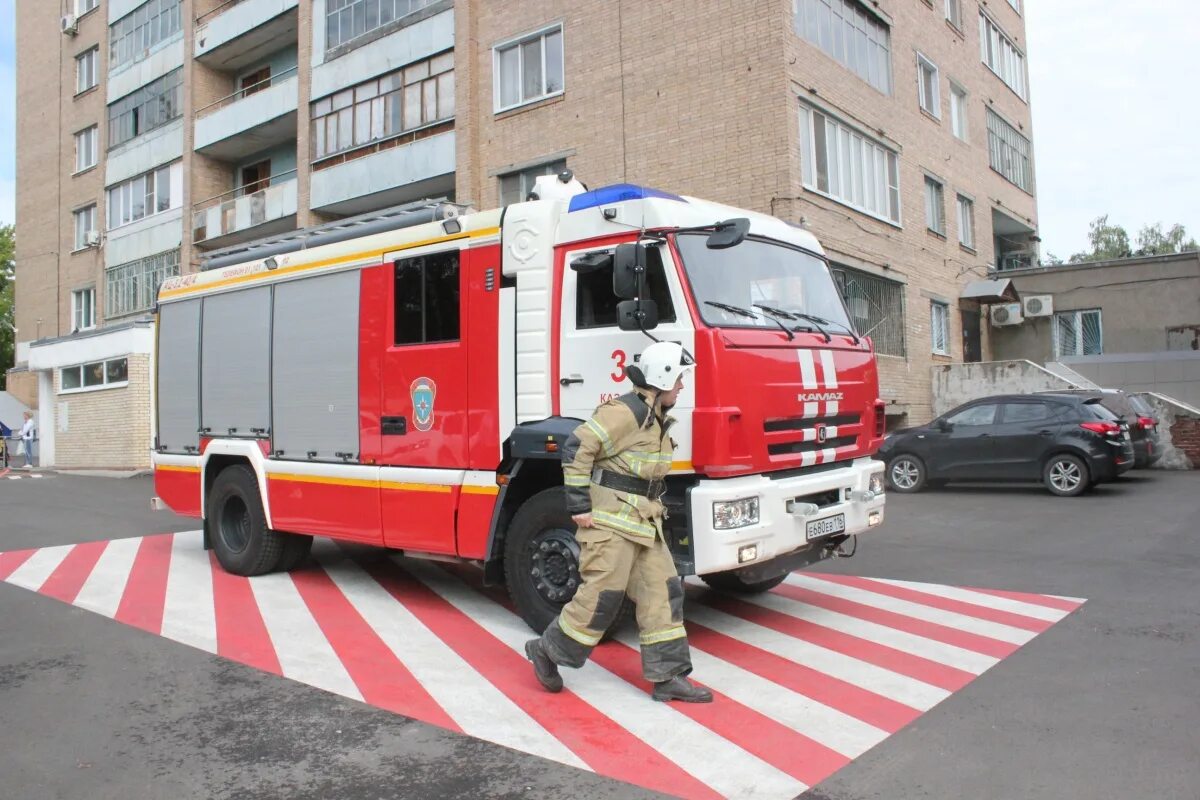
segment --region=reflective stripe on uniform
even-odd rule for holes
[[[571,487],[586,487],[590,485],[590,478],[588,475],[564,474],[564,485]]]
[[[628,517],[599,510],[593,510],[593,522],[602,525],[637,536],[653,538],[657,535],[657,530],[654,525],[636,521]]]
[[[560,629],[569,637],[577,642],[586,646],[593,647],[597,645],[600,641],[601,636],[593,636],[580,631],[571,626],[560,613],[558,620]]]
[[[606,430],[596,422],[594,418],[590,418],[585,424],[590,431],[597,436],[600,441],[603,453],[607,456],[612,456],[613,444]]]
[[[686,637],[686,632],[683,625],[678,625],[659,632],[641,634],[639,638],[642,645],[650,645],[680,639]]]

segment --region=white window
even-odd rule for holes
[[[61,368],[60,373],[59,394],[65,394],[119,387],[128,385],[128,357],[122,357]]]
[[[89,246],[88,239],[90,234],[97,231],[96,222],[96,204],[74,211],[74,221],[75,235],[74,250],[82,250]]]
[[[150,56],[159,44],[178,35],[182,28],[182,0],[147,0],[110,26],[109,37],[109,72],[130,63],[140,61]]]
[[[73,330],[78,331],[88,330],[95,327],[95,287],[85,289],[72,292],[72,302]]]
[[[940,88],[939,71],[936,65],[922,54],[917,53],[918,71],[919,104],[922,109],[936,118],[940,118]]]
[[[1008,0],[1009,5],[1018,13],[1022,12],[1021,11],[1021,5],[1020,0]]]
[[[895,152],[818,110],[802,105],[800,111],[803,177],[804,186],[863,212],[898,225],[901,220],[899,185],[899,161]]]
[[[949,305],[938,301],[931,301],[931,344],[933,353],[943,355],[950,355],[949,318]]]
[[[522,38],[495,46],[493,51],[494,87],[494,109],[498,112],[563,93],[564,86],[563,31],[559,25]]]
[[[973,200],[959,193],[957,200],[959,243],[967,248],[974,249],[975,245],[974,230],[974,219]]]
[[[881,92],[891,95],[890,33],[888,27],[865,6],[854,0],[794,0],[794,24],[797,33]]]
[[[94,47],[76,57],[76,65],[77,79],[76,94],[81,93],[95,86],[97,82],[97,76],[96,71],[97,65],[98,47]]]
[[[930,176],[926,176],[924,181],[925,189],[925,212],[928,229],[940,235],[945,236],[945,220],[943,184]]]
[[[515,172],[508,173],[500,176],[500,205],[502,206],[525,201],[527,197],[534,187],[537,177],[545,175],[557,175],[566,169],[566,160],[559,160],[535,167]]]
[[[1030,155],[1030,141],[1007,122],[987,107],[987,122],[989,161],[991,168],[1025,191],[1032,193],[1033,181],[1032,165]]]
[[[951,126],[954,136],[963,141],[967,141],[967,93],[965,89],[951,82],[950,86],[951,94],[950,110],[951,114]]]
[[[181,162],[175,162],[111,187],[107,191],[107,229],[111,230],[130,223],[180,206],[182,198]]]
[[[98,7],[99,0],[76,0],[76,16],[81,16]]]
[[[152,307],[157,297],[160,286],[165,279],[180,275],[180,250],[172,250],[106,269],[106,319],[111,320],[118,317],[143,311]]]
[[[945,0],[945,18],[956,28],[961,30],[962,26],[962,13],[961,0]]]
[[[437,0],[328,0],[326,7],[326,50],[332,49],[379,29],[433,4]]]
[[[1099,355],[1103,353],[1102,321],[1100,309],[1054,313],[1054,352],[1056,357],[1072,356]]]
[[[75,172],[81,172],[96,165],[97,161],[98,127],[93,126],[75,134],[76,167]]]
[[[980,33],[981,59],[992,71],[1022,99],[1026,99],[1024,55],[999,27],[981,12],[980,17]]]

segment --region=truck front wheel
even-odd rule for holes
[[[757,594],[767,592],[783,583],[788,578],[788,573],[766,580],[754,582],[746,581],[735,572],[731,570],[699,576],[707,585],[714,589],[727,592],[741,594]]]
[[[283,553],[286,535],[268,528],[257,481],[254,473],[248,466],[237,464],[225,468],[218,475],[210,491],[206,505],[205,526],[213,549],[223,569],[232,574],[249,577],[270,572],[277,568]]]

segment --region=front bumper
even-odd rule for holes
[[[870,493],[870,475],[884,473],[884,464],[871,458],[860,458],[840,465],[835,469],[776,478],[768,474],[718,480],[700,480],[689,492],[689,512],[695,573],[700,575],[741,568],[763,574],[766,562],[778,559],[800,566],[827,557],[826,546],[845,537],[837,534],[810,541],[806,538],[807,522],[845,514],[845,535],[856,535],[878,527],[883,521],[884,495]],[[713,503],[755,497],[759,497],[759,522],[747,526],[728,530],[715,528],[713,522]],[[739,563],[739,551],[751,545],[755,547],[755,558]],[[816,512],[802,508],[792,513],[788,508],[813,504],[815,498],[821,498]]]

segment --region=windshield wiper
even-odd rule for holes
[[[792,314],[796,317],[813,323],[825,335],[827,344],[830,340],[830,336],[824,329],[819,326],[823,325],[836,325],[844,329],[849,336],[853,339],[855,345],[860,344],[860,338],[854,330],[846,324],[799,312],[792,311]]]
[[[787,336],[789,341],[794,340],[794,333],[784,324],[774,317],[759,314],[751,310],[728,304],[716,301],[709,300],[704,303],[722,310],[755,320],[760,318],[767,319],[775,323]]]
[[[768,313],[767,318],[776,323],[787,335],[789,341],[794,340],[794,332],[775,317],[782,317],[788,319],[795,319],[792,315],[785,311],[761,304],[755,303],[754,306]]]

